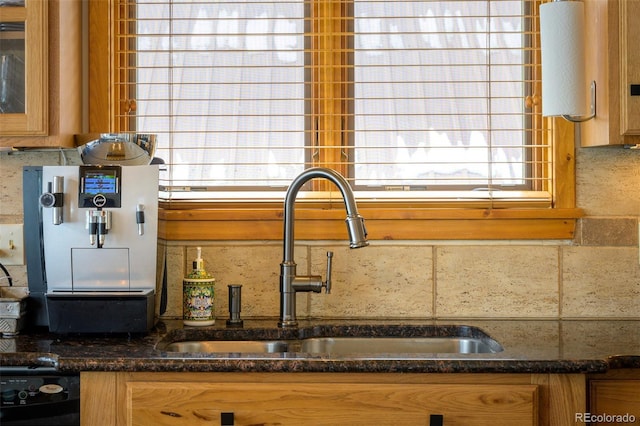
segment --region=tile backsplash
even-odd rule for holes
[[[638,222],[640,218],[640,152],[616,148],[579,149],[577,153],[577,204],[585,213],[578,226],[576,238],[570,241],[371,241],[371,247],[350,251],[345,241],[299,241],[296,245],[295,259],[300,273],[325,274],[327,250],[334,251],[332,294],[298,293],[298,317],[362,318],[640,318],[640,263],[638,245]],[[190,267],[198,246],[202,247],[206,268],[217,278],[216,315],[220,321],[228,317],[228,284],[242,284],[242,317],[277,317],[279,310],[279,265],[282,259],[282,244],[276,241],[234,242],[223,241],[159,242],[160,254],[167,257],[167,306],[164,317],[182,317],[182,278]],[[74,150],[56,151],[0,152],[0,223],[22,223],[22,166],[73,163],[77,154]],[[25,266],[10,266],[10,270],[16,286],[27,286]]]
[[[391,243],[374,241],[370,247],[353,251],[334,242],[302,242],[297,245],[295,258],[300,272],[310,267],[313,274],[324,274],[327,249],[334,252],[331,294],[299,293],[297,297],[298,317],[356,318],[640,318],[640,270],[637,247],[585,247],[568,244],[537,243],[472,245],[395,242]],[[242,317],[271,317],[279,314],[279,265],[282,253],[282,246],[274,242],[250,244],[202,242],[201,246],[206,269],[216,277],[216,316],[223,319],[228,317],[228,284],[242,284]],[[181,316],[181,287],[182,277],[196,254],[196,245],[166,245],[169,264],[167,279],[169,291],[166,316]]]

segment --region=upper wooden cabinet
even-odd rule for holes
[[[45,135],[47,131],[47,99],[46,95],[47,85],[47,2],[29,1],[25,2],[9,2],[0,7],[0,133],[8,135]]]
[[[11,75],[10,87],[19,89],[18,94],[14,94],[12,109],[0,114],[0,147],[74,147],[74,134],[82,133],[82,0],[24,0],[23,5],[18,3],[7,6],[0,6],[0,26],[7,23],[4,28],[18,29],[22,31],[10,31],[0,30],[0,55],[10,58],[5,76]],[[19,70],[18,75],[9,73],[8,67]]]
[[[581,146],[622,145],[640,145],[640,52],[638,48],[640,41],[640,27],[637,23],[637,17],[640,12],[640,0],[585,0],[585,36],[587,71],[586,76],[589,81],[595,80],[597,87],[597,109],[595,118],[581,124]]]

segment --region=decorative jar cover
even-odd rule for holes
[[[215,321],[215,278],[206,272],[204,268],[204,263],[201,257],[201,247],[196,248],[198,252],[196,260],[193,263],[193,271],[183,279],[183,321],[185,325],[194,326],[202,326],[213,325]]]

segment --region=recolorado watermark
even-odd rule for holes
[[[636,424],[636,417],[632,414],[628,413],[622,414],[606,414],[608,413],[598,414],[591,413],[585,412],[587,413],[575,413],[575,422],[592,423],[605,423],[628,424]]]

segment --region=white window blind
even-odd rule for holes
[[[138,1],[135,10],[135,32],[127,43],[136,46],[131,59],[135,67],[135,88],[136,112],[131,124],[139,131],[146,129],[159,135],[157,155],[168,163],[168,169],[164,184],[175,189],[282,186],[293,177],[304,170],[306,137],[305,124],[304,2],[289,1],[204,1],[153,0]]]
[[[538,84],[537,1],[525,0],[334,0],[211,1],[207,0],[118,0],[122,4],[118,37],[120,49],[118,93],[131,108],[121,110],[121,129],[158,133],[158,154],[168,165],[161,178],[169,196],[195,198],[220,195],[219,191],[232,190],[236,197],[244,191],[283,190],[298,173],[311,166],[329,166],[343,173],[357,190],[411,193],[411,197],[485,197],[490,196],[547,198],[551,180],[551,146],[534,107]]]

